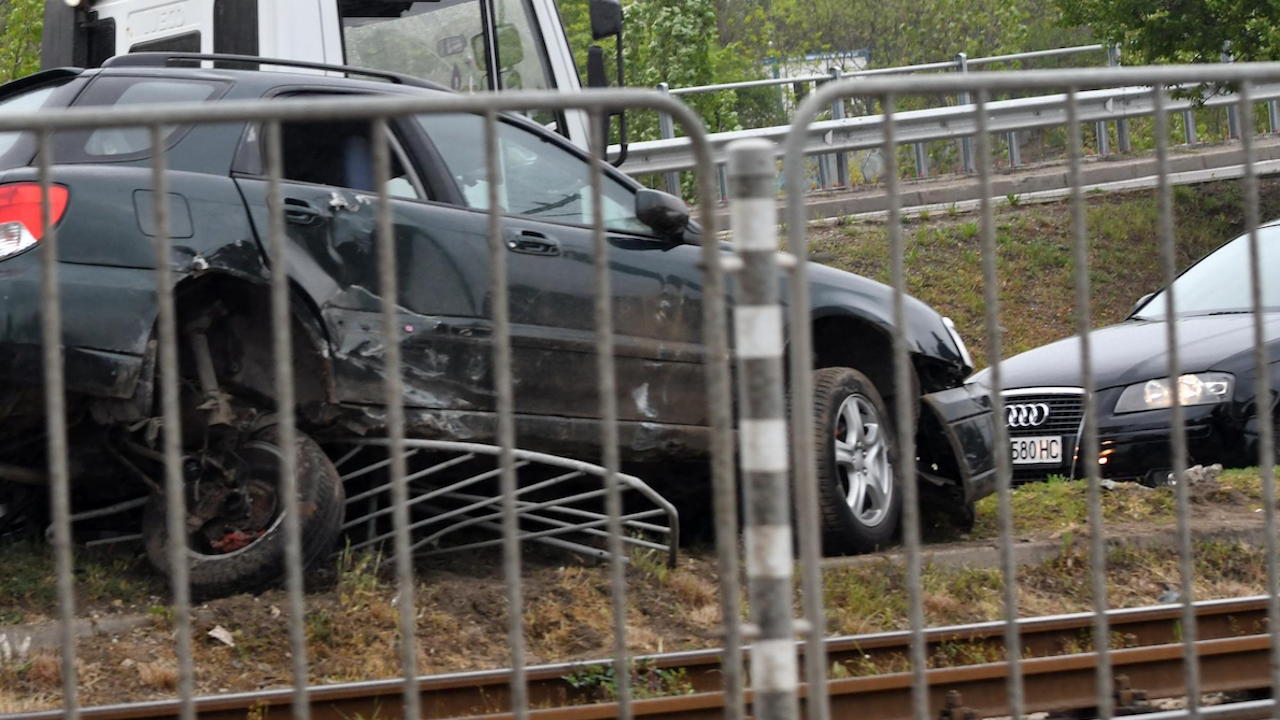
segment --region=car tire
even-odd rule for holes
[[[280,583],[286,574],[283,515],[278,504],[273,519],[261,535],[244,546],[220,553],[194,548],[188,543],[188,566],[191,594],[197,601],[241,593],[260,591]],[[314,440],[300,432],[296,435],[297,453],[297,479],[302,536],[302,561],[304,573],[328,557],[338,538],[344,518],[345,494],[339,474],[329,458]],[[256,432],[237,451],[249,468],[250,481],[270,482],[278,486],[280,461],[283,456],[275,426]],[[168,536],[164,497],[154,494],[145,509],[143,524],[144,541],[149,560],[162,574],[169,575]]]
[[[864,375],[850,368],[824,368],[815,372],[814,423],[818,486],[824,548],[831,554],[850,554],[868,552],[891,545],[896,536],[902,505],[902,495],[896,472],[897,452],[895,437],[884,402],[875,387]]]

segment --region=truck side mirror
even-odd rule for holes
[[[604,54],[604,50],[598,45],[592,45],[588,47],[587,68],[587,86],[590,88],[604,88],[608,87],[608,80],[606,73]]]
[[[623,14],[620,0],[590,0],[589,11],[593,40],[598,40],[622,34]]]

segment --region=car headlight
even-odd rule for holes
[[[1176,387],[1180,404],[1184,406],[1206,405],[1224,402],[1230,398],[1234,380],[1233,376],[1225,373],[1182,374],[1177,380]],[[1159,378],[1131,385],[1125,388],[1115,406],[1114,413],[1119,414],[1168,408],[1172,406],[1174,389],[1168,378]]]
[[[956,345],[961,356],[962,360],[967,368],[973,368],[974,364],[968,348],[958,332],[953,321],[947,317],[943,317],[942,320],[951,338]]]

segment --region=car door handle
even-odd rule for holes
[[[552,257],[561,255],[560,244],[555,240],[536,231],[522,230],[520,231],[509,231],[506,235],[506,245],[509,250],[516,253]]]
[[[305,201],[286,197],[284,213],[286,221],[291,224],[309,226],[318,223],[324,216],[321,211]]]

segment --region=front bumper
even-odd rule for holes
[[[1103,391],[1098,396],[1099,475],[1106,479],[1136,481],[1149,485],[1164,484],[1173,465],[1172,430],[1172,410],[1157,410],[1117,415],[1111,413],[1116,394]],[[1245,467],[1259,464],[1256,422],[1235,418],[1226,405],[1184,407],[1187,465],[1220,463],[1225,467]],[[1075,429],[1052,433],[1062,439],[1063,453],[1061,462],[1041,464],[1014,464],[1013,479],[1015,483],[1040,481],[1055,476],[1077,479],[1087,476],[1087,464],[1084,458],[1084,424],[1082,408]],[[1044,435],[1044,431],[1009,427],[1010,438]],[[1027,396],[1006,394],[1006,405],[1017,403]]]
[[[994,493],[996,488],[995,463],[995,418],[989,393],[983,388],[973,385],[963,385],[956,388],[922,396],[922,409],[931,414],[945,437],[963,488],[964,502],[973,502]]]

